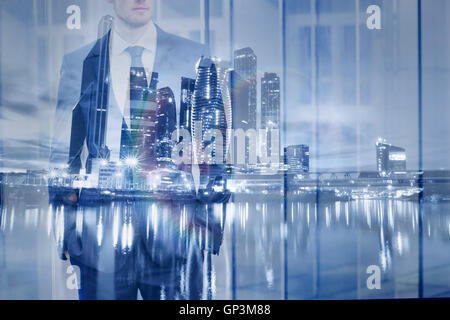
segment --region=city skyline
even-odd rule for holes
[[[417,92],[417,60],[414,53],[417,47],[417,37],[409,31],[415,24],[413,10],[409,5],[399,4],[395,11],[404,18],[405,27],[401,28],[391,22],[394,8],[390,3],[385,3],[383,8],[386,20],[382,30],[367,30],[364,18],[359,29],[354,26],[355,17],[350,7],[323,8],[317,13],[289,4],[289,11],[286,21],[288,43],[286,50],[288,70],[286,74],[286,145],[304,143],[315,147],[311,158],[311,167],[318,170],[354,170],[374,169],[372,143],[381,135],[395,145],[403,145],[408,151],[408,169],[418,169],[419,149],[417,99],[411,92]],[[66,30],[65,19],[53,19],[50,25],[38,14],[37,25],[21,25],[20,21],[34,21],[29,11],[14,11],[14,4],[9,4],[4,7],[6,25],[16,23],[18,33],[44,41],[41,49],[31,43],[22,43],[18,49],[13,51],[8,44],[13,38],[3,38],[2,95],[2,107],[0,118],[2,153],[1,166],[6,169],[27,168],[45,168],[50,145],[48,128],[53,117],[52,101],[58,76],[58,69],[63,55],[96,38],[99,18],[106,5],[92,4],[97,10],[91,10],[82,6],[85,19],[82,31]],[[428,50],[434,46],[430,36],[436,31],[427,10],[425,18],[423,65],[428,76],[423,85],[423,122],[422,156],[424,169],[448,169],[447,117],[446,106],[448,94],[441,84],[446,82],[445,73],[437,73],[434,77],[430,77],[432,71],[448,66],[447,47],[443,45],[435,58]],[[278,8],[269,2],[258,3],[260,10],[251,10],[255,5],[255,0],[236,4],[234,20],[235,36],[232,49],[250,47],[258,57],[257,72],[259,80],[264,71],[277,73],[283,79],[281,57],[282,49],[278,44]],[[213,49],[228,58],[229,46],[228,41],[219,41],[223,28],[214,24]],[[164,28],[175,30],[184,36],[189,36],[196,23],[190,20],[186,30],[180,30],[170,19],[156,21]],[[339,18],[330,13],[335,9],[345,13],[345,17]],[[316,16],[321,20],[316,29],[309,21]],[[48,27],[56,32],[52,39],[45,38]],[[28,63],[40,57],[42,62],[38,68]],[[441,13],[445,5],[441,0],[436,6]],[[63,7],[51,13],[66,15]],[[46,47],[56,48],[51,57]],[[360,33],[359,43],[354,35],[358,29]],[[359,50],[359,78],[356,70]],[[29,90],[23,87],[23,83],[29,83]],[[400,39],[394,46],[393,39]],[[440,15],[436,21],[444,21]],[[221,19],[227,15],[224,10]],[[178,19],[183,19],[179,11]],[[8,66],[3,62],[8,59]],[[359,104],[357,97],[359,87]]]

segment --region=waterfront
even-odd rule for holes
[[[218,204],[207,206],[210,213],[218,219],[220,251],[218,255],[206,256],[204,262],[212,261],[211,267],[206,263],[203,271],[198,271],[203,286],[202,298],[225,299],[348,299],[439,297],[450,297],[450,202],[426,203],[390,199],[382,200],[359,200],[344,202],[286,202],[286,211],[284,200],[250,201],[244,195],[235,196],[227,205]],[[52,207],[43,198],[41,202],[28,205],[24,202],[5,202],[1,211],[0,244],[0,299],[78,299],[77,291],[68,289],[67,284],[69,262],[59,259],[58,244],[61,237],[61,226],[56,218],[61,212],[61,207]],[[100,217],[104,223],[95,223],[89,229],[94,241],[114,243],[114,230],[119,230],[118,245],[137,243],[140,232],[139,221],[147,221],[153,230],[160,226],[166,240],[181,240],[183,228],[200,209],[187,204],[172,206],[169,211],[167,202],[139,202],[140,210],[140,216],[129,229],[122,226],[122,221],[129,223],[130,219],[118,219],[119,226],[107,223],[115,213],[134,212],[123,210],[125,203],[111,203],[82,209],[86,218]],[[381,271],[381,289],[369,290],[366,283],[369,276],[366,268],[378,265]],[[180,288],[186,288],[185,269],[180,268]],[[152,248],[168,253],[167,245]],[[122,230],[130,231],[125,237]],[[89,237],[82,237],[83,241],[89,241]]]

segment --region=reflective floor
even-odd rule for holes
[[[77,299],[81,297],[76,287],[82,285],[85,290],[94,290],[99,298],[109,298],[108,292],[120,289],[116,278],[79,276],[78,272],[95,269],[108,274],[121,274],[122,284],[133,291],[113,298],[131,298],[202,299],[346,299],[450,297],[450,203],[422,203],[393,200],[361,200],[348,202],[306,203],[278,200],[247,201],[237,196],[227,205],[180,204],[164,202],[115,203],[77,208],[50,205],[44,201],[27,205],[25,201],[11,201],[2,207],[0,234],[0,299]],[[373,268],[380,270],[380,289],[371,287]],[[151,295],[148,286],[160,286]],[[74,267],[68,261],[61,259],[67,254]]]

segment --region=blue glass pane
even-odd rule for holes
[[[341,91],[342,98],[342,102],[346,104],[354,104],[356,101],[356,45],[356,28],[353,26],[347,26],[342,27],[341,33],[342,37],[340,43],[340,53],[339,76],[342,82],[342,93]]]
[[[310,12],[311,10],[311,1],[309,0],[287,0],[286,3],[286,9],[289,14],[305,14]]]
[[[300,96],[300,103],[305,104],[310,104],[312,99],[312,80],[311,47],[311,27],[303,27],[299,29],[300,39],[299,57],[300,71],[300,88],[299,92]]]
[[[331,27],[327,26],[316,26],[316,68],[317,76],[316,99],[318,103],[322,104],[328,102],[331,94],[330,90],[332,89],[331,85],[332,65],[331,38]]]
[[[185,0],[181,1],[177,0],[164,0],[160,2],[161,6],[160,10],[163,18],[184,17],[200,18],[200,0]]]
[[[318,14],[325,13],[331,13],[350,12],[354,11],[355,5],[355,1],[353,0],[316,0],[316,11]]]

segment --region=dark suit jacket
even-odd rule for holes
[[[94,127],[101,119],[95,111],[100,108],[106,110],[109,105],[108,97],[110,80],[109,73],[109,53],[110,31],[104,37],[98,40],[93,44],[84,47],[65,56],[62,64],[55,121],[54,139],[52,145],[51,164],[61,164],[69,162],[71,173],[78,173],[81,167],[80,151],[85,141],[89,152],[89,159],[96,158],[104,151],[98,144],[99,139],[95,135]],[[157,32],[157,47],[153,72],[158,73],[158,88],[168,87],[172,89],[176,100],[180,98],[181,77],[195,78],[195,65],[202,55],[208,56],[209,52],[205,46],[194,42],[168,33],[156,26]],[[173,112],[169,112],[170,117],[176,117]]]
[[[96,123],[93,115],[98,108],[108,109],[109,105],[109,50],[110,32],[103,37],[91,44],[65,56],[62,64],[57,106],[55,134],[52,146],[51,163],[56,164],[68,163],[69,157],[69,141],[72,140],[70,155],[70,168],[72,172],[79,172],[81,165],[81,160],[78,151],[86,140],[90,158],[95,158],[102,149],[97,144],[92,129]],[[219,219],[206,210],[205,206],[196,202],[191,204],[189,237],[182,236],[170,224],[179,220],[183,211],[177,205],[169,206],[170,217],[169,225],[164,221],[158,222],[160,233],[153,235],[153,228],[149,228],[147,204],[140,203],[130,204],[132,210],[119,210],[119,223],[128,211],[133,213],[134,244],[139,243],[139,249],[142,254],[137,258],[140,262],[149,259],[151,265],[158,268],[171,268],[176,261],[185,261],[191,248],[204,249],[218,255],[222,239],[224,218]],[[113,214],[105,209],[108,205],[101,205],[91,208],[69,207],[62,213],[63,217],[57,237],[59,250],[63,258],[63,252],[68,251],[71,257],[79,263],[104,272],[114,272],[129,264],[129,255],[121,251],[122,243],[112,247],[114,224]],[[158,72],[158,88],[171,87],[176,99],[180,98],[181,77],[195,78],[195,66],[200,57],[210,55],[205,46],[165,32],[157,26],[157,47],[153,72]],[[103,234],[100,246],[96,229],[101,216]],[[157,218],[166,219],[167,215],[161,214]],[[196,240],[192,241],[192,235],[196,235]],[[122,230],[120,222],[118,232]]]
[[[99,271],[109,273],[118,272],[125,269],[135,270],[135,266],[139,265],[141,269],[150,272],[160,272],[169,277],[178,264],[201,263],[190,257],[193,251],[207,250],[213,254],[218,254],[223,240],[223,226],[225,219],[225,211],[220,212],[199,202],[182,203],[160,202],[120,202],[113,204],[101,204],[94,206],[73,206],[56,207],[55,222],[55,235],[59,256],[64,259],[64,251],[68,252],[73,263],[83,265]]]

